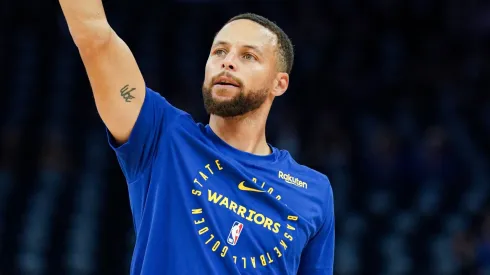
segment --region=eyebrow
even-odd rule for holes
[[[230,44],[229,42],[223,41],[216,41],[213,45],[213,47],[220,46],[229,46]],[[251,45],[243,45],[242,47],[248,48],[253,50],[259,53],[260,54],[262,54],[262,52],[257,46]]]

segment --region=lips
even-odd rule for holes
[[[213,84],[216,85],[226,85],[230,86],[239,87],[239,84],[231,78],[230,77],[222,76],[216,79]]]

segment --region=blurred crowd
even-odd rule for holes
[[[192,114],[196,121],[207,123],[201,96],[204,66],[213,36],[227,19],[242,12],[256,12],[278,23],[290,36],[297,50],[289,91],[274,103],[268,127],[268,142],[290,151],[297,160],[328,175],[334,188],[337,225],[336,274],[490,274],[490,2],[477,0],[354,1],[350,0],[302,1],[163,1],[110,1],[104,1],[111,25],[132,49],[150,87],[158,91],[176,106]],[[57,4],[29,0],[22,2],[0,1],[0,58],[3,67],[0,76],[3,104],[1,125],[0,195],[0,274],[127,274],[134,236],[125,183],[113,154],[108,147],[103,126],[96,112],[86,75]]]

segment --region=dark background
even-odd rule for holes
[[[196,121],[207,123],[201,96],[204,67],[213,37],[227,19],[242,12],[256,12],[277,22],[292,38],[297,56],[288,92],[275,102],[268,125],[268,140],[275,146],[288,149],[297,160],[328,175],[335,193],[336,233],[335,274],[490,274],[490,1],[468,0],[355,1],[343,0],[289,2],[273,1],[109,1],[104,3],[111,25],[133,50],[149,86],[160,92],[176,106],[192,114]],[[68,30],[57,1],[0,0],[0,88],[1,92],[0,225],[0,274],[74,274],[128,274],[134,237],[126,184],[113,153],[108,147],[104,128],[98,116],[86,74]]]

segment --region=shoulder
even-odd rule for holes
[[[325,174],[308,166],[298,162],[287,150],[280,150],[281,158],[285,163],[284,170],[280,170],[278,176],[286,181],[291,181],[303,185],[305,189],[314,190],[314,192],[320,192],[323,194],[327,194],[332,192],[331,184],[328,176]]]
[[[305,203],[309,204],[306,211],[308,216],[313,218],[318,229],[328,218],[333,216],[334,203],[333,190],[329,178],[326,174],[301,163],[296,160],[285,150],[281,150],[282,162],[281,168],[278,173],[278,177],[289,184],[297,186],[296,190],[300,190],[297,197],[303,208]]]
[[[173,104],[168,98],[164,96],[159,92],[148,87],[146,87],[146,94],[144,103],[142,113],[148,113],[145,118],[150,119],[160,120],[160,122],[164,128],[165,131],[174,130],[177,128],[182,128],[195,127],[196,124],[192,116],[187,112]]]
[[[190,117],[189,113],[188,113],[172,104],[171,102],[159,92],[149,87],[146,87],[146,91],[144,104],[149,105],[148,107],[153,106],[155,107],[153,108],[159,109],[165,113],[168,114],[172,114],[176,116],[189,117]]]

